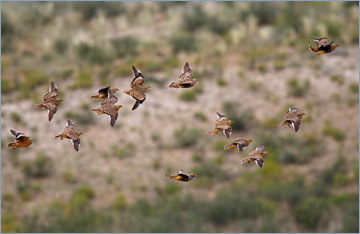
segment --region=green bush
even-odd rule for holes
[[[91,187],[87,186],[82,186],[78,188],[77,188],[72,195],[70,202],[71,205],[75,208],[84,208],[88,205],[90,200],[94,198],[95,198],[95,193],[93,189]]]
[[[114,201],[113,200],[113,205],[112,205],[115,209],[119,210],[123,210],[126,209],[127,205],[126,199],[125,195],[121,194],[118,194]]]
[[[331,81],[336,83],[341,86],[342,85],[344,84],[344,80],[345,80],[343,76],[344,75],[338,74],[334,74],[330,76],[330,79]]]
[[[203,9],[199,6],[194,6],[196,7],[192,7],[191,10],[187,11],[185,11],[183,19],[184,19],[184,28],[189,31],[194,32],[203,27],[208,23],[208,18],[206,14]]]
[[[11,112],[10,117],[15,123],[22,123],[22,120],[21,115],[16,112]]]
[[[53,159],[50,158],[50,157],[43,153],[38,153],[35,160],[31,161],[30,160],[24,161],[23,165],[22,166],[22,170],[25,175],[29,177],[40,178],[46,177],[52,174],[53,173],[54,165]]]
[[[136,37],[132,36],[125,36],[127,37],[117,38],[112,40],[111,42],[114,48],[115,48],[116,54],[118,56],[136,56],[138,53],[138,47],[139,43]]]
[[[251,109],[247,109],[241,112],[239,110],[239,105],[231,101],[227,101],[222,104],[222,108],[225,115],[227,115],[228,119],[234,121],[231,126],[233,130],[239,130],[239,131],[247,129],[251,127],[255,122],[255,118]]]
[[[92,87],[93,83],[92,77],[90,73],[81,72],[77,78],[76,78],[74,83],[73,84],[70,88],[73,89],[86,89]]]
[[[81,123],[83,127],[84,126],[87,127],[94,123],[95,121],[95,116],[93,112],[88,108],[89,109],[81,108],[83,109],[78,109],[76,112],[72,111],[68,111],[64,113],[64,115],[67,119],[71,119],[75,124],[77,123]]]
[[[196,145],[200,138],[204,135],[202,130],[198,128],[179,128],[174,130],[174,136],[177,142],[177,145],[181,147],[188,147]]]
[[[74,175],[71,170],[67,170],[62,173],[62,179],[65,181],[63,182],[69,183],[71,184],[76,182],[76,179]]]
[[[355,83],[352,83],[350,84],[348,89],[349,89],[350,92],[354,94],[358,94],[359,92],[359,83],[353,82]]]
[[[204,122],[208,121],[208,119],[205,113],[204,113],[200,111],[196,111],[195,113],[194,111],[194,117],[199,120]]]
[[[122,2],[88,2],[90,3],[84,2],[74,2],[73,5],[74,10],[81,13],[82,15],[83,20],[87,21],[92,19],[97,16],[98,11],[103,11],[108,18],[116,17],[117,16],[123,13],[124,13],[125,10]]]
[[[291,78],[287,81],[288,91],[288,96],[301,97],[305,94],[310,87],[310,81],[308,80],[304,81],[301,85],[297,78],[293,77],[295,78]]]
[[[5,78],[6,77],[2,77],[1,82],[1,93],[3,94],[7,94],[11,93],[14,89],[14,85],[13,84],[10,80]]]
[[[218,79],[217,80],[217,85],[221,87],[227,86],[227,82],[224,78],[220,78]]]
[[[340,129],[335,127],[330,124],[327,124],[323,127],[322,132],[323,134],[332,138],[337,141],[341,142],[345,140],[346,136],[344,132]]]
[[[56,53],[59,54],[64,54],[66,53],[69,46],[69,43],[67,39],[63,38],[61,39],[57,39],[54,43],[53,47]]]
[[[186,90],[182,92],[179,96],[179,99],[187,102],[191,102],[196,101],[197,97],[197,96],[196,92],[192,89],[188,90]]]
[[[122,147],[116,146],[118,145],[114,145],[110,148],[112,148],[112,155],[116,157],[116,158],[123,159],[134,155],[136,151],[136,147],[134,143],[129,142],[125,144],[126,145]]]
[[[323,200],[319,198],[307,198],[307,199],[302,202],[302,203],[295,207],[294,212],[294,216],[297,223],[303,226],[312,231],[316,230],[317,226],[321,219],[323,215],[327,210],[327,203]]]
[[[194,35],[190,34],[184,34],[178,34],[170,39],[170,43],[172,47],[173,53],[186,52],[193,52],[197,51],[198,47],[198,43]]]

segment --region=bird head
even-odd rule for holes
[[[247,142],[249,145],[253,140],[252,139],[248,139]]]
[[[333,44],[332,45],[332,50],[334,50],[340,45],[336,43],[335,43]]]
[[[146,84],[145,89],[147,89],[151,88],[148,84],[147,86]]]
[[[112,89],[114,93],[118,91],[120,89],[116,88],[114,88]]]
[[[117,111],[122,107],[124,106],[121,105],[115,105]]]
[[[230,124],[234,123],[234,121],[230,120],[228,120],[227,123]]]
[[[84,133],[80,132],[77,132],[78,136],[82,135]]]

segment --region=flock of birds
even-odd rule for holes
[[[118,112],[122,105],[116,105],[118,99],[115,94],[119,89],[109,86],[98,89],[98,94],[90,97],[100,99],[99,107],[91,110],[101,115],[105,114],[109,116],[110,120],[110,126],[114,126],[118,117]],[[133,111],[138,108],[146,99],[146,92],[151,86],[143,86],[144,81],[144,77],[140,70],[132,66],[134,77],[130,85],[130,89],[124,91],[123,93],[129,95],[135,99],[135,103],[132,108]],[[48,120],[51,121],[56,113],[58,105],[63,101],[57,98],[59,91],[54,82],[51,82],[49,92],[44,95],[42,104],[34,104],[34,107],[44,110],[48,110]],[[187,61],[183,68],[182,72],[177,81],[169,83],[169,88],[190,88],[198,84],[197,80],[192,78],[192,69]],[[80,136],[82,132],[76,130],[76,125],[68,119],[65,128],[61,134],[55,136],[55,138],[65,139],[70,139],[76,151],[80,150]],[[213,135],[222,132],[228,138],[230,138],[232,131],[231,125],[234,121],[228,120],[226,115],[216,112],[218,118],[215,123],[215,127],[209,131],[208,135]],[[299,113],[298,107],[290,107],[288,113],[286,113],[283,120],[279,125],[286,125],[290,128],[294,128],[295,132],[299,130],[302,118],[305,113]],[[264,150],[264,146],[260,145],[253,150],[245,157],[241,159],[240,164],[253,162],[254,161],[258,167],[262,168],[264,165],[264,161],[269,152]],[[313,47],[309,41],[309,46],[310,50],[318,54],[318,55],[334,51],[339,45],[325,38],[309,38],[317,43],[317,47]],[[14,149],[20,147],[29,147],[35,140],[31,139],[23,133],[11,129],[10,131],[15,137],[14,142],[9,143],[8,146]],[[242,153],[253,140],[242,138],[236,138],[224,146],[224,150],[238,148]],[[186,182],[195,179],[195,174],[185,172],[182,170],[173,175],[165,175],[171,179]]]

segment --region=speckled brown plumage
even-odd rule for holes
[[[237,148],[241,151],[244,151],[248,145],[252,142],[252,139],[239,138],[235,138],[231,143],[225,145],[224,148],[225,150],[230,149]]]
[[[107,89],[108,93],[107,98],[100,101],[100,107],[99,107],[96,109],[92,109],[92,111],[94,111],[98,113],[99,115],[104,114],[105,114],[109,115],[110,119],[110,125],[113,127],[115,124],[118,117],[118,110],[123,106],[121,105],[115,105],[115,104],[118,100],[118,99],[111,89]]]
[[[43,100],[44,102],[40,104],[34,104],[33,106],[40,109],[45,110],[47,109],[48,111],[48,120],[51,121],[56,113],[57,111],[57,106],[63,101],[60,99],[56,99],[56,96],[57,98],[59,92],[57,87],[54,82],[51,82],[50,88],[49,89],[49,93],[45,94],[43,98]]]
[[[318,55],[326,53],[330,53],[336,49],[339,45],[340,44],[334,43],[332,42],[334,41],[328,42],[330,41],[326,38],[309,38],[312,40],[318,43],[316,47],[311,46],[310,42],[309,41],[309,46],[310,50],[318,54]]]
[[[144,82],[144,78],[140,70],[133,66],[132,66],[134,77],[131,83],[130,87],[131,88],[122,92],[133,97],[136,101],[132,109],[132,110],[136,110],[135,109],[146,100],[146,94],[145,96],[146,91],[151,87],[147,85],[146,86],[142,86]]]
[[[196,83],[197,85],[197,80],[192,78],[192,70],[188,62],[186,62],[182,71],[182,73],[179,77],[177,81],[173,82],[170,83],[168,87],[171,88],[188,88],[193,87]]]
[[[258,146],[257,148],[249,153],[247,157],[243,158],[240,162],[240,164],[247,163],[245,162],[251,163],[249,162],[255,161],[256,164],[261,168],[262,168],[264,164],[264,160],[265,158],[269,153],[268,151],[264,151],[264,146]]]
[[[284,116],[284,120],[283,121],[280,125],[287,125],[290,129],[292,126],[295,130],[296,133],[299,130],[301,123],[302,118],[305,113],[298,113],[298,108],[292,107],[290,107],[288,113]]]
[[[231,120],[227,120],[227,116],[219,113],[220,112],[216,112],[218,117],[218,118],[215,123],[215,127],[212,131],[211,129],[208,134],[211,135],[217,134],[220,131],[222,131],[224,135],[228,138],[231,136],[232,131],[231,124],[234,122]]]
[[[80,145],[80,135],[82,135],[82,132],[76,132],[76,125],[74,124],[69,120],[68,120],[65,128],[63,132],[55,137],[56,138],[60,138],[62,141],[64,138],[71,139],[71,143],[73,144],[75,150],[78,151],[79,151]]]
[[[190,181],[194,179],[196,175],[191,173],[192,174],[188,173],[187,173],[182,170],[180,170],[177,174],[173,175],[165,175],[169,178],[177,181],[176,183],[178,183],[178,181],[186,182]]]
[[[15,141],[8,144],[8,147],[15,149],[20,147],[25,148],[31,145],[35,140],[30,139],[30,137],[24,135],[24,133],[21,133],[14,130],[10,130],[10,131],[15,137]]]

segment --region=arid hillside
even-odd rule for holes
[[[2,232],[358,232],[359,150],[359,7],[357,2],[52,2],[23,3],[2,2],[1,117]],[[99,106],[98,100],[90,99],[100,88],[109,85],[118,89],[119,118],[113,128],[107,115],[100,116],[90,110]],[[145,78],[144,85],[150,85],[145,101],[137,110],[131,110],[135,100],[122,92],[128,89],[133,78],[131,65],[140,69]],[[32,104],[41,103],[44,94],[48,92],[51,81],[56,83],[62,101],[53,120],[48,122],[47,111],[36,109]],[[309,37],[327,37],[340,45],[334,52],[318,56],[309,50]],[[198,84],[188,89],[169,89],[168,85],[179,77],[185,62],[189,62]],[[60,140],[53,138],[62,132],[69,118],[82,133],[80,150],[76,153],[69,139]],[[216,135],[208,135],[217,118],[216,111],[225,114],[233,121],[231,138],[227,139],[221,132]],[[289,107],[297,107],[305,114],[298,132],[280,124]],[[260,144],[269,152],[262,169],[254,163],[240,165],[240,161]],[[7,144],[15,140],[9,129],[22,132],[36,141],[28,148],[10,149]],[[253,142],[242,152],[236,149],[225,151],[222,147],[236,137],[252,138]],[[177,173],[180,169],[197,174],[194,181],[177,183],[164,175]]]

